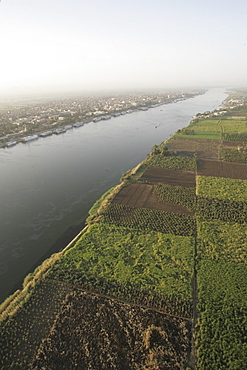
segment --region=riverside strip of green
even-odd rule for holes
[[[123,175],[121,184],[107,192],[92,208],[88,220],[88,228],[64,251],[53,256],[25,279],[23,290],[17,292],[0,306],[1,319],[0,326],[1,369],[55,369],[59,367],[69,369],[79,368],[132,370],[137,369],[192,369],[239,370],[247,367],[247,271],[246,267],[247,247],[247,196],[246,192],[247,166],[242,159],[246,154],[247,142],[228,141],[247,134],[247,105],[218,112],[219,117],[197,118],[185,129],[172,137],[167,142],[153,147],[147,159],[136,168]],[[225,154],[234,151],[229,162]]]

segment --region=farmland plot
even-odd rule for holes
[[[247,163],[247,152],[240,152],[237,148],[235,149],[223,147],[222,149],[221,147],[220,153],[221,159],[223,159],[225,161],[232,162]]]
[[[184,155],[188,155],[192,156],[196,153],[198,158],[218,159],[219,155],[219,148],[220,142],[219,140],[201,139],[197,139],[174,136],[174,137],[170,138],[167,144],[169,151],[173,152],[177,152],[179,154]]]
[[[27,369],[32,358],[35,354],[42,340],[47,336],[54,321],[66,296],[71,289],[69,285],[63,282],[55,282],[50,280],[46,280],[40,282],[35,288],[27,302],[13,315],[7,318],[0,326],[0,346],[1,350],[0,363],[0,369]]]
[[[238,179],[247,180],[247,165],[238,163],[231,163],[220,161],[198,159],[197,164],[197,174],[201,176],[205,176],[220,177],[225,178]]]
[[[247,360],[247,345],[246,341],[247,323],[247,270],[246,265],[227,262],[218,260],[200,259],[198,267],[198,308],[200,311],[200,317],[196,333],[197,361],[197,368],[202,369],[223,370],[227,369],[238,370],[246,368]]]
[[[190,171],[195,171],[196,169],[196,161],[194,157],[178,156],[174,155],[168,156],[166,156],[162,154],[153,154],[147,161],[148,165],[162,168],[166,168],[179,170]]]
[[[59,316],[48,337],[42,344],[32,365],[32,370],[44,369],[55,370],[59,368],[68,370],[76,368],[83,369],[106,369],[127,370],[156,369],[171,369],[178,370],[184,368],[188,360],[188,354],[191,349],[191,323],[178,318],[172,318],[158,312],[127,304],[77,290],[68,296]]]
[[[168,233],[176,235],[189,236],[195,236],[195,221],[194,217],[186,214],[156,210],[157,209],[140,208],[136,208],[128,206],[117,204],[111,203],[104,212],[101,221],[106,223],[113,224],[117,226],[121,226],[134,228],[138,230],[145,230],[149,231],[152,230],[163,233]]]
[[[196,187],[196,177],[194,172],[190,171],[179,170],[175,169],[161,168],[150,166],[152,167],[148,167],[148,168],[140,178],[140,181],[155,184],[159,183],[164,184],[194,188]]]
[[[247,223],[247,202],[239,201],[235,201],[226,199],[222,199],[209,197],[205,197],[197,196],[197,214],[204,218],[209,219],[217,219],[223,221],[230,222],[234,222],[242,224],[243,223]]]
[[[50,278],[76,284],[93,286],[95,283],[98,289],[104,289],[104,285],[107,285],[107,281],[116,282],[125,285],[131,284],[132,287],[154,291],[165,296],[176,296],[186,301],[191,299],[191,278],[193,274],[193,265],[194,239],[190,237],[186,237],[150,232],[144,232],[132,229],[97,223],[91,226],[89,231],[84,234],[74,247],[67,251],[64,255],[52,268],[50,274]],[[128,295],[124,292],[123,296],[127,300]],[[107,292],[111,288],[109,284],[109,289],[106,287]],[[99,279],[98,283],[94,279]]]
[[[155,189],[154,185],[138,183],[134,183],[122,188],[119,192],[115,197],[113,201],[114,204],[117,204],[129,206],[137,208],[145,208],[164,211],[177,213],[182,214],[193,215],[193,213],[183,206],[183,204],[179,205],[168,201],[167,202],[161,199],[158,194],[154,193]]]
[[[216,260],[220,260],[238,263],[247,263],[247,225],[230,222],[225,222],[218,220],[207,220],[199,218],[197,220],[197,255],[201,258],[210,258]]]
[[[192,188],[188,188],[179,186],[163,185],[155,185],[154,188],[154,193],[157,194],[159,200],[163,202],[171,202],[174,206],[177,204],[181,205],[194,212],[196,209],[196,189]]]
[[[236,201],[243,201],[243,202],[247,200],[247,180],[236,179],[226,178],[207,176],[197,176],[197,194],[203,197],[209,197],[229,200]]]

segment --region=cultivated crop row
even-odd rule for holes
[[[197,199],[197,214],[204,218],[211,219],[217,219],[228,222],[245,223],[247,222],[247,202],[238,202],[230,200],[214,198],[206,198],[198,196]]]
[[[153,155],[148,159],[147,163],[152,166],[155,166],[163,168],[176,169],[188,171],[195,171],[196,169],[196,159],[193,157],[173,156],[165,156],[158,154],[157,155]]]
[[[220,153],[220,157],[225,161],[232,162],[247,163],[247,152],[240,152],[239,150],[235,149],[221,148]]]
[[[0,369],[27,369],[30,362],[41,342],[50,331],[50,327],[59,311],[61,305],[70,289],[67,284],[54,282],[45,280],[36,285],[28,300],[14,315],[7,318],[1,323],[0,330],[0,346],[1,350],[0,365]]]
[[[222,133],[222,140],[229,141],[247,141],[247,133],[245,132],[241,133],[237,133],[237,132],[235,133]]]
[[[244,224],[225,222],[218,220],[206,220],[198,217],[197,222],[197,255],[201,258],[210,258],[216,260],[220,260],[238,263],[247,263],[247,225]]]
[[[196,194],[195,189],[191,188],[186,188],[181,186],[159,185],[155,185],[154,188],[154,193],[158,195],[159,200],[161,201],[178,204],[183,206],[187,208],[192,211],[195,211],[196,207]]]
[[[144,230],[153,230],[159,232],[177,235],[190,236],[195,235],[195,219],[190,216],[179,214],[156,210],[150,209],[140,208],[136,208],[128,206],[116,204],[110,204],[104,213],[102,219],[103,222],[120,226],[130,227],[132,228]]]
[[[192,315],[192,300],[184,300],[175,294],[172,296],[161,294],[152,289],[146,290],[139,285],[129,282],[121,283],[115,280],[108,280],[100,277],[87,275],[82,271],[70,271],[66,268],[60,269],[56,268],[55,272],[52,272],[52,276],[68,281],[75,287],[86,291],[90,293],[94,293],[119,300],[123,302],[143,307],[160,311],[169,315],[191,319]]]
[[[247,201],[247,180],[234,179],[208,176],[197,176],[197,194],[203,197],[209,197],[229,200],[238,201]]]
[[[121,299],[125,301],[149,306],[158,309],[163,309],[169,313],[173,312],[189,315],[191,308],[191,280],[193,273],[194,238],[186,237],[150,232],[152,233],[97,223],[91,226],[89,231],[79,240],[75,247],[71,248],[52,268],[49,275],[51,279],[77,284],[87,290],[97,292],[104,295]]]
[[[228,117],[214,117],[209,118],[199,119],[192,120],[190,124],[186,129],[193,130],[198,133],[221,133],[223,138],[228,136],[226,135],[246,135],[247,131],[246,120],[241,118],[237,119],[231,119]]]
[[[220,261],[215,261],[202,259],[199,263],[198,268],[198,308],[200,315],[196,332],[197,364],[197,369],[206,369],[219,370],[232,369],[237,370],[246,368],[247,360],[247,343],[246,339],[247,327],[247,267],[246,265]]]
[[[185,367],[187,355],[191,348],[191,326],[190,322],[177,318],[168,317],[160,313],[106,298],[76,290],[68,296],[59,316],[54,325],[49,336],[42,344],[32,364],[31,368],[35,370],[46,369],[100,369],[136,370],[140,369],[153,368],[152,363],[155,363],[156,368],[170,368],[178,370]]]

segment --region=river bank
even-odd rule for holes
[[[225,97],[224,89],[213,89],[204,94],[188,100],[166,105],[146,111],[141,111],[104,121],[93,123],[89,123],[81,129],[70,130],[64,135],[55,135],[23,145],[19,145],[7,150],[0,150],[0,164],[1,176],[0,183],[1,203],[0,226],[0,251],[1,255],[0,270],[0,295],[1,301],[9,295],[23,278],[28,273],[51,253],[58,251],[69,241],[64,230],[68,230],[68,225],[83,225],[83,221],[87,218],[88,211],[98,198],[110,188],[118,183],[123,173],[134,167],[144,159],[152,146],[166,140],[178,129],[186,126],[196,113],[212,109],[221,104]],[[57,239],[59,235],[63,236],[60,243]],[[71,240],[76,233],[71,232]]]

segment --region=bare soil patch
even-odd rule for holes
[[[108,369],[127,370],[156,369],[172,369],[177,370],[185,368],[191,348],[191,323],[182,319],[170,317],[155,311],[123,303],[78,290],[74,290],[68,297],[47,339],[43,342],[31,367],[33,369],[55,369]]]
[[[181,170],[163,168],[155,167],[150,166],[144,173],[140,178],[140,180],[145,182],[157,184],[158,183],[179,186],[195,188],[196,186],[196,176],[194,172]]]
[[[182,214],[193,215],[193,213],[186,208],[177,204],[160,201],[157,195],[153,191],[154,185],[148,184],[136,183],[125,187],[121,189],[114,199],[113,203],[129,206],[137,208],[145,208],[158,210]]]
[[[230,162],[219,161],[207,160],[199,159],[198,162],[198,167],[197,174],[203,176],[210,176],[226,178],[247,180],[247,165],[242,163],[238,163]]]
[[[219,159],[219,149],[220,141],[216,140],[209,139],[205,139],[177,137],[175,136],[170,139],[167,143],[167,148],[168,146],[169,151],[173,151],[180,155],[192,156],[196,153],[198,158]]]

